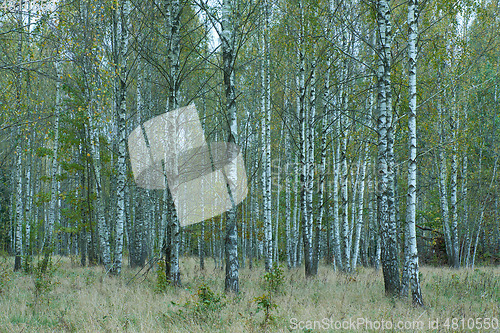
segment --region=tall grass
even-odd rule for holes
[[[277,306],[270,309],[272,317],[267,317],[266,311],[259,311],[258,301],[268,290],[263,266],[240,270],[240,295],[224,295],[224,272],[207,263],[205,272],[200,270],[195,258],[182,258],[181,265],[183,286],[179,288],[169,287],[163,292],[158,292],[156,274],[150,272],[145,277],[141,272],[133,279],[138,271],[125,268],[120,278],[107,277],[100,267],[83,268],[74,266],[68,258],[54,258],[53,274],[47,276],[50,286],[41,297],[36,288],[36,276],[19,273],[11,273],[0,294],[0,332],[263,332],[290,332],[297,328],[297,332],[320,331],[337,331],[334,325],[360,321],[383,322],[422,322],[425,326],[419,331],[428,331],[430,322],[439,321],[438,331],[447,331],[444,325],[447,318],[466,321],[472,318],[499,318],[500,297],[499,284],[500,268],[484,267],[473,270],[421,267],[421,281],[425,305],[422,309],[413,307],[409,300],[384,297],[382,273],[366,268],[360,268],[355,274],[349,275],[334,272],[331,267],[320,266],[317,278],[305,279],[303,269],[284,270],[280,291],[272,294],[272,302]],[[341,331],[369,331],[369,326],[344,327]],[[415,327],[406,331],[416,331]],[[402,331],[393,327],[392,331]]]

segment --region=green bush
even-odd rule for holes
[[[211,290],[209,286],[204,283],[198,287],[197,294],[197,300],[195,304],[195,310],[198,312],[213,312],[221,309],[226,305],[223,301],[225,296],[215,293]]]
[[[10,270],[6,261],[2,261],[1,263],[0,261],[0,295],[6,291],[8,287],[8,284],[10,280],[11,270]]]
[[[156,280],[155,291],[158,293],[162,293],[166,291],[168,286],[168,282],[166,277],[166,273],[165,269],[166,269],[164,260],[159,259],[161,260],[158,261],[158,265],[156,273]]]
[[[275,293],[281,290],[282,285],[283,287],[284,281],[284,272],[282,268],[282,266],[278,266],[276,265],[271,271],[266,273],[264,276],[264,288],[269,291]]]
[[[51,258],[46,259],[44,258],[37,263],[32,270],[32,276],[34,284],[34,303],[27,304],[34,309],[41,305],[45,304],[49,305],[51,300],[51,292],[54,290],[55,286],[59,284],[55,279],[55,275],[57,268],[53,263]]]
[[[265,315],[264,322],[263,320],[262,326],[264,327],[268,325],[270,321],[274,320],[274,317],[272,315],[272,310],[277,308],[277,304],[273,301],[271,296],[268,292],[262,295],[262,296],[254,298],[254,301],[257,305],[257,311],[255,312],[264,311]]]

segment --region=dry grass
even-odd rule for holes
[[[240,269],[240,295],[223,297],[221,302],[214,301],[200,302],[197,292],[202,284],[206,284],[214,293],[223,295],[224,272],[208,264],[206,271],[201,272],[194,258],[184,258],[181,262],[183,288],[170,288],[164,293],[155,293],[156,275],[152,271],[144,278],[139,278],[126,285],[137,271],[126,268],[120,278],[107,277],[100,267],[86,268],[74,267],[67,258],[56,258],[55,273],[51,280],[54,284],[36,296],[33,276],[20,273],[11,273],[0,297],[0,332],[262,332],[290,332],[300,324],[298,331],[335,331],[335,325],[363,320],[391,322],[394,326],[398,321],[421,322],[425,325],[420,331],[430,331],[428,322],[439,320],[439,331],[446,331],[445,324],[447,318],[465,319],[465,326],[470,318],[499,318],[499,305],[500,299],[499,284],[500,268],[483,267],[472,271],[425,267],[421,269],[425,308],[414,308],[407,300],[386,298],[383,293],[382,273],[364,267],[355,274],[348,276],[336,273],[327,267],[321,267],[317,277],[306,280],[302,269],[284,270],[285,279],[281,292],[272,295],[272,300],[278,307],[271,312],[273,318],[264,325],[265,311],[259,311],[255,299],[266,292],[263,285],[264,268]],[[344,327],[343,331],[368,331],[366,325]],[[3,262],[4,267],[13,267],[13,262]],[[392,331],[402,331],[393,327]]]

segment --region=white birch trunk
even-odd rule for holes
[[[407,204],[406,233],[405,237],[407,244],[405,251],[406,260],[404,269],[407,273],[408,282],[403,280],[402,286],[402,295],[406,298],[408,291],[408,284],[410,286],[413,304],[422,306],[423,302],[419,278],[419,270],[418,255],[416,235],[416,209],[417,161],[417,128],[416,124],[417,106],[417,91],[416,87],[417,83],[416,79],[417,71],[417,48],[416,44],[417,40],[417,5],[416,0],[410,0],[408,7],[408,17],[409,35],[408,39],[409,61],[409,100],[408,123],[409,149],[408,182]]]
[[[278,156],[278,162],[276,186],[276,201],[275,222],[274,226],[273,247],[273,266],[277,266],[279,262],[278,254],[279,238],[279,228],[280,206],[280,196],[281,186],[280,182],[281,168],[281,153]],[[282,138],[282,130],[281,132],[280,138]],[[271,148],[269,144],[269,150]],[[269,140],[270,142],[270,137]]]
[[[307,228],[306,233],[307,242],[304,243],[308,250],[304,254],[308,256],[305,260],[306,270],[308,271],[307,275],[315,275],[314,262],[314,251],[313,226],[314,222],[313,205],[314,175],[315,171],[314,156],[315,125],[316,111],[316,62],[314,58],[311,64],[310,99],[305,104],[306,119],[307,151],[306,157],[307,171],[307,179],[305,184],[306,188],[306,201],[308,217],[308,223],[303,227]],[[313,59],[315,56],[316,50],[313,48]],[[308,104],[310,108],[306,108]]]
[[[223,0],[222,9],[221,34],[220,36],[222,45],[223,61],[223,71],[226,102],[226,106],[229,132],[228,137],[228,143],[237,143],[238,134],[237,129],[236,108],[235,77],[234,66],[236,53],[235,46],[235,40],[236,38],[234,30],[235,9],[231,0]],[[236,219],[237,209],[233,199],[230,187],[228,186],[228,193],[233,207],[227,212],[226,227],[225,252],[226,261],[225,280],[225,291],[239,293],[239,272],[237,230]],[[228,174],[228,178],[236,176],[231,170]]]
[[[321,152],[320,169],[320,173],[318,194],[319,212],[317,222],[315,228],[315,237],[314,260],[313,273],[316,275],[318,271],[318,267],[320,259],[321,254],[322,238],[323,219],[325,210],[325,201],[324,197],[325,189],[326,165],[326,156],[327,150],[326,139],[327,115],[323,113],[322,117],[320,134],[321,132]]]
[[[341,266],[343,271],[347,272],[351,272],[350,259],[351,248],[349,240],[349,223],[348,214],[349,210],[348,189],[348,177],[347,154],[348,131],[347,126],[347,122],[345,113],[347,112],[347,94],[345,84],[346,86],[347,70],[347,65],[345,62],[342,72],[342,85],[340,95],[341,110],[339,116],[339,127],[341,139],[340,162],[340,187],[341,197],[342,213],[341,217],[342,221],[342,232],[343,246]],[[343,39],[344,48],[345,48],[346,36]]]
[[[26,198],[25,209],[25,233],[24,252],[26,263],[26,267],[29,269],[27,260],[28,261],[32,254],[31,233],[31,223],[35,220],[34,217],[35,215],[33,209],[33,191],[34,183],[31,176],[31,169],[34,167],[32,150],[31,143],[31,139],[32,138],[28,137],[27,143],[29,154],[29,167],[26,168],[26,175],[25,194]]]
[[[312,55],[313,59],[311,63],[311,80],[309,104],[309,118],[306,124],[307,125],[308,143],[308,149],[307,192],[307,201],[309,217],[308,232],[311,246],[310,261],[310,275],[317,275],[317,264],[315,256],[315,247],[320,244],[315,244],[314,233],[314,225],[313,202],[314,180],[315,167],[314,158],[315,141],[316,101],[316,53],[315,46],[313,46],[313,53]],[[317,249],[319,257],[319,246]],[[316,224],[321,222],[316,221]]]
[[[452,110],[451,128],[452,136],[452,145],[451,168],[450,196],[451,220],[451,231],[452,251],[453,255],[452,262],[452,266],[457,269],[460,267],[459,249],[458,228],[458,218],[457,195],[458,162],[457,151],[457,135],[459,124],[458,116],[456,106],[456,100],[455,93],[454,91]]]
[[[297,258],[298,244],[299,232],[298,227],[300,210],[299,212],[299,193],[296,189],[300,189],[301,184],[299,182],[300,167],[299,164],[298,154],[296,153],[294,163],[294,186],[296,190],[294,197],[294,204],[293,217],[291,229],[292,245],[292,257],[291,259],[292,263],[292,267],[296,267],[298,262]]]
[[[54,132],[55,132],[52,150],[53,154],[51,166],[51,195],[49,205],[47,225],[43,250],[44,254],[43,269],[47,268],[48,261],[50,256],[54,250],[53,240],[52,236],[57,217],[57,212],[56,212],[58,200],[58,183],[57,179],[58,169],[58,158],[59,136],[59,121],[62,98],[62,89],[61,85],[62,75],[59,60],[54,63],[57,78],[56,87],[56,100],[54,124]]]
[[[22,150],[20,144],[16,149],[17,162],[16,185],[16,192],[15,209],[16,213],[15,215],[16,219],[15,236],[15,258],[14,271],[20,270],[22,266],[23,245],[22,240],[23,213],[23,200],[22,180],[23,176],[22,171]]]
[[[303,3],[299,0],[300,16],[300,31],[298,47],[299,80],[298,93],[300,99],[299,108],[300,142],[300,158],[301,172],[300,179],[302,223],[302,241],[305,265],[305,275],[309,277],[312,273],[312,247],[311,222],[308,199],[309,179],[309,167],[310,155],[308,149],[309,148],[307,127],[308,121],[305,102],[306,95],[305,86],[305,68],[304,45],[304,26]]]
[[[262,124],[262,140],[264,151],[262,181],[263,186],[264,236],[264,246],[265,268],[269,273],[273,268],[273,253],[272,216],[271,212],[272,208],[271,195],[272,197],[271,188],[271,158],[270,135],[270,129],[271,115],[269,95],[270,91],[269,70],[269,49],[267,32],[269,22],[268,3],[264,0],[262,9],[264,24],[264,28],[262,33],[261,50],[262,55],[261,74],[261,102]]]
[[[484,214],[485,212],[487,199],[488,199],[492,192],[494,182],[496,177],[497,165],[499,158],[498,154],[495,158],[491,180],[491,181],[487,190],[486,198],[482,202],[480,216],[478,224],[478,229],[476,234],[474,247],[472,257],[471,269],[474,269],[476,255],[479,239],[482,229],[484,221]],[[481,174],[482,164],[480,161],[479,170],[479,174]],[[482,150],[479,157],[482,159]],[[483,240],[484,242],[484,237]]]
[[[344,270],[341,247],[340,225],[339,210],[340,207],[339,202],[339,189],[340,167],[339,168],[340,160],[340,142],[337,141],[337,144],[332,148],[333,162],[332,160],[333,168],[332,190],[333,196],[332,215],[333,233],[333,252],[335,263],[335,269]],[[335,126],[334,125],[335,131],[334,135],[337,137],[340,137],[340,111],[335,115],[336,119],[334,120]]]
[[[102,177],[101,172],[102,168],[102,164],[99,139],[97,123],[94,118],[96,113],[92,108],[97,106],[92,103],[88,110],[88,115],[90,123],[90,128],[89,128],[92,151],[92,155],[95,178],[96,196],[96,201],[95,208],[97,211],[97,225],[100,249],[102,259],[106,272],[109,272],[112,267],[110,254],[109,235],[109,230],[106,221],[104,210],[104,190],[102,187]]]
[[[354,272],[356,270],[359,254],[361,237],[361,233],[364,225],[364,218],[363,214],[364,208],[364,200],[365,182],[366,168],[368,160],[368,145],[366,142],[363,157],[361,162],[360,160],[361,165],[359,175],[357,178],[359,178],[358,185],[358,202],[356,224],[356,229],[353,247],[353,254],[351,267]]]
[[[440,203],[442,213],[443,225],[443,230],[445,238],[446,247],[446,251],[448,258],[449,265],[452,263],[453,254],[453,250],[451,246],[451,235],[449,221],[449,212],[448,199],[446,179],[447,179],[447,170],[445,152],[445,147],[444,149],[445,141],[444,135],[445,137],[442,112],[441,104],[439,101],[438,106],[438,114],[440,121],[440,144],[438,156],[439,181]]]
[[[292,240],[292,224],[291,214],[292,216],[291,207],[291,190],[290,181],[291,177],[290,162],[291,156],[290,149],[289,136],[289,132],[285,129],[285,151],[286,155],[285,162],[285,231],[286,243],[287,265],[289,269],[293,267],[293,256],[292,249],[293,251]],[[287,110],[289,106],[285,106],[285,110]]]
[[[380,226],[382,258],[385,291],[388,296],[398,294],[400,288],[398,256],[394,200],[394,157],[392,149],[393,140],[392,133],[391,83],[390,78],[392,29],[391,24],[391,12],[388,0],[377,0],[377,13],[379,64],[377,73],[378,93],[377,101],[378,105],[377,125],[378,141],[377,172],[378,176],[377,203],[378,220]]]
[[[116,97],[117,124],[118,130],[117,134],[118,138],[117,175],[117,190],[116,194],[117,198],[116,225],[115,234],[114,261],[111,273],[115,275],[120,275],[122,266],[124,225],[126,216],[125,209],[126,164],[125,160],[126,154],[126,123],[125,125],[127,111],[126,106],[126,87],[127,65],[128,39],[128,28],[129,2],[126,0],[120,3],[115,15],[118,15],[116,50],[118,57],[116,60]]]
[[[465,267],[469,267],[470,261],[470,240],[471,238],[470,233],[471,227],[470,229],[469,215],[468,192],[468,158],[467,156],[468,152],[466,151],[463,157],[462,166],[462,189],[463,211],[463,220],[466,225],[466,232],[464,241],[465,253],[461,254],[464,256],[465,254]]]
[[[22,197],[22,170],[21,157],[22,149],[19,142],[16,148],[17,161],[16,188],[17,192],[16,199],[16,217],[15,240],[15,258],[14,271],[20,270],[22,266],[22,229],[23,219],[22,204],[23,206]],[[17,66],[15,71],[16,75],[16,109],[18,115],[22,114],[21,93],[22,85],[21,68],[20,66],[22,62],[22,43],[23,39],[22,35],[24,31],[23,26],[23,11],[20,5],[17,15],[17,27],[19,32],[19,36],[17,54],[17,62],[19,66]],[[17,135],[19,136],[22,134],[18,131]]]
[[[170,41],[168,53],[168,59],[170,70],[169,93],[167,107],[167,112],[175,109],[179,107],[179,85],[180,40],[180,29],[182,8],[179,0],[172,0],[167,2],[167,31],[169,35]],[[177,286],[181,286],[179,260],[180,232],[180,227],[174,202],[168,188],[164,194],[165,203],[167,207],[168,214],[164,216],[164,224],[166,228],[166,259],[168,263],[166,266],[166,273],[167,277],[172,284]],[[175,165],[172,170],[176,170]]]

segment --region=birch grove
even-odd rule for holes
[[[0,251],[13,257],[13,270],[28,274],[42,256],[47,270],[55,256],[71,257],[72,262],[83,266],[98,265],[105,273],[121,280],[128,268],[156,274],[174,288],[182,287],[181,278],[190,276],[192,267],[184,266],[184,258],[196,256],[196,268],[208,272],[208,267],[224,270],[225,292],[237,294],[244,289],[247,270],[276,274],[281,265],[314,280],[325,268],[353,278],[366,267],[376,270],[381,266],[385,295],[410,297],[414,305],[423,305],[426,298],[421,287],[422,266],[448,266],[455,270],[499,263],[498,88],[499,84],[498,9],[493,2],[481,1],[443,10],[443,3],[410,1],[404,6],[391,0],[378,0],[372,3],[306,0],[276,2],[247,0],[77,1],[59,0],[36,11],[32,2],[20,3],[8,10],[0,10],[0,72],[0,239]],[[135,173],[128,140],[134,128],[145,134],[148,120],[194,104],[211,160],[200,175],[194,175],[195,164],[184,160],[188,152],[151,164],[167,188],[142,188]],[[228,195],[230,203],[220,213],[191,225],[181,226],[183,208],[175,197],[176,186],[188,186],[188,178],[205,177],[222,169],[211,154],[216,141],[238,146],[244,165],[248,191],[241,203],[229,185],[242,179],[233,165],[223,172],[224,190],[205,184],[188,201],[202,200],[200,212],[208,210],[208,200]],[[172,135],[179,140],[164,146],[169,153],[178,151],[187,134],[173,119],[157,135]],[[158,137],[143,138],[147,150]],[[175,169],[174,182],[166,172]],[[230,159],[234,152],[228,148],[225,157]]]

